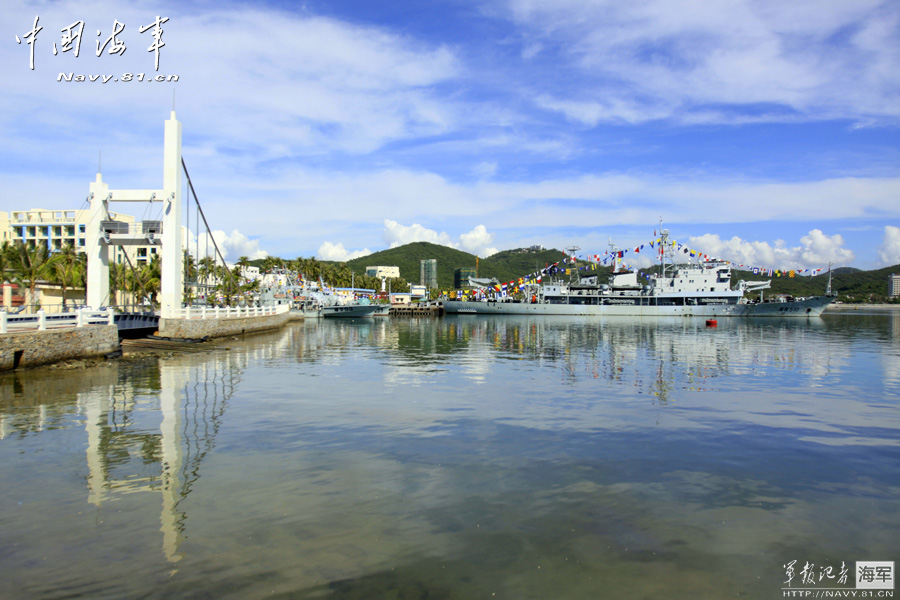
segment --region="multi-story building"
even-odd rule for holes
[[[890,274],[888,284],[888,295],[891,297],[900,297],[900,274]]]
[[[420,284],[428,288],[438,288],[437,269],[437,259],[424,259],[420,261]]]
[[[69,245],[80,252],[84,252],[86,244],[85,234],[86,226],[91,217],[90,210],[58,210],[33,209],[25,211],[0,212],[0,241],[21,242],[29,246],[44,245],[51,251],[61,250],[64,246]],[[114,253],[109,259],[117,264],[127,264],[129,259],[134,266],[148,263],[158,251],[158,245],[136,245],[114,246]],[[134,216],[110,212],[109,221],[116,222],[122,231],[134,232],[138,235],[144,235],[143,230],[153,226],[146,223],[158,224],[158,221],[136,223]]]
[[[366,276],[375,277],[379,278],[384,277],[389,279],[398,278],[400,277],[399,266],[367,266],[365,272]]]
[[[461,289],[470,287],[469,279],[477,276],[477,270],[474,268],[459,268],[454,271],[454,289]]]

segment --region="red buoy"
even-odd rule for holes
[[[717,327],[717,320],[713,319],[707,319],[706,322],[706,326],[711,327]]]

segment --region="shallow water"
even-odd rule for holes
[[[897,560],[900,499],[900,311],[830,311],[817,320],[728,320],[709,329],[702,319],[609,319],[558,317],[459,317],[294,323],[279,332],[222,341],[205,352],[110,362],[87,370],[34,369],[0,377],[0,598],[662,598],[781,597],[791,559],[821,567],[862,560]]]

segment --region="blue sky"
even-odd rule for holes
[[[551,247],[580,246],[583,253],[603,253],[610,239],[625,248],[649,241],[661,218],[675,239],[710,254],[745,264],[775,268],[816,268],[830,262],[867,269],[900,264],[900,4],[891,1],[797,2],[726,0],[719,2],[542,0],[399,2],[338,1],[282,2],[27,2],[5,1],[0,104],[2,210],[81,208],[102,151],[104,179],[114,188],[155,188],[162,183],[162,131],[173,102],[183,126],[184,155],[206,214],[232,261],[241,255],[344,259],[413,241],[432,241],[480,254],[535,244]],[[178,82],[57,82],[60,73],[121,75],[126,72],[180,76]],[[80,54],[51,52],[65,25],[85,21]],[[125,54],[96,56],[96,43],[109,37],[114,19],[124,24]],[[136,30],[165,15],[159,71],[155,71],[150,35]],[[35,68],[29,69],[30,46],[15,41],[30,31],[37,15],[43,28],[34,41]]]

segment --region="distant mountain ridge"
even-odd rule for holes
[[[438,286],[445,291],[453,287],[455,269],[476,267],[476,256],[460,250],[426,242],[415,242],[406,245],[377,252],[345,263],[356,273],[363,273],[367,266],[399,266],[401,278],[416,285],[420,280],[420,259],[437,259]],[[526,276],[565,257],[564,252],[558,249],[530,249],[520,248],[497,253],[488,258],[477,260],[479,277],[489,278],[493,277],[504,283]],[[892,273],[900,273],[900,264],[880,269],[867,271],[849,267],[840,267],[832,270],[832,289],[843,297],[862,298],[872,296],[887,297],[888,276]],[[772,277],[772,288],[765,293],[781,293],[799,296],[820,295],[824,293],[827,283],[827,270],[816,276]],[[732,282],[742,279],[756,281],[768,279],[744,270],[733,269]],[[601,266],[598,270],[598,274],[608,273],[610,268]]]
[[[530,249],[519,249],[503,251],[483,259],[478,258],[473,254],[445,246],[424,242],[415,242],[402,246],[381,251],[346,262],[353,272],[363,273],[368,266],[398,266],[401,278],[416,285],[420,282],[420,261],[426,259],[436,259],[437,265],[438,284],[441,289],[451,289],[454,282],[454,273],[456,269],[465,268],[476,269],[476,259],[479,277],[494,277],[503,283],[527,275],[565,257],[561,250],[553,249],[534,250]]]

